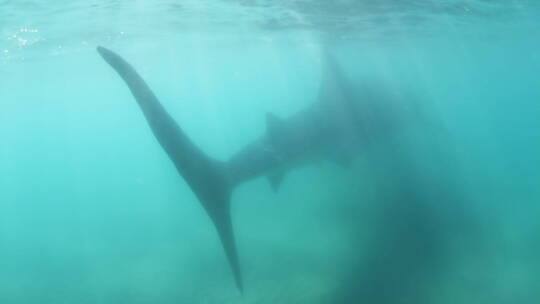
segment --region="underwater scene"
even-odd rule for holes
[[[0,0],[0,304],[95,303],[99,304],[188,303],[439,304],[470,303],[540,303],[540,1],[532,0],[273,0],[88,0],[84,1]]]

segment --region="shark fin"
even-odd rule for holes
[[[281,184],[285,175],[284,173],[275,173],[277,174],[268,175],[268,179],[273,191],[276,192],[278,191]]]
[[[283,123],[282,119],[271,113],[267,113],[266,116],[266,132],[268,136],[272,139],[277,139],[283,130]]]
[[[242,292],[243,286],[234,234],[231,221],[230,208],[230,194],[236,182],[230,180],[229,173],[223,163],[209,157],[197,147],[168,113],[143,79],[130,64],[117,54],[101,46],[96,49],[103,58],[119,75],[125,82],[140,107],[151,130],[158,141],[176,167],[179,174],[183,177],[203,206],[215,226],[233,274],[238,290]]]

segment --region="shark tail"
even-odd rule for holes
[[[212,221],[216,229],[231,268],[237,288],[242,292],[243,286],[234,233],[231,222],[230,207],[230,198],[232,190],[236,183],[231,180],[226,165],[209,157],[196,146],[168,113],[143,79],[130,64],[117,54],[103,47],[97,47],[97,51],[103,58],[120,76],[124,80],[140,107],[154,135],[173,163],[180,174],[186,181],[201,203]]]

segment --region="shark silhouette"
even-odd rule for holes
[[[323,71],[318,100],[311,106],[285,119],[279,118],[271,114],[267,114],[267,128],[265,134],[236,153],[227,161],[221,161],[211,158],[197,147],[169,114],[146,83],[130,64],[114,52],[102,47],[97,47],[97,51],[103,58],[124,80],[140,107],[154,135],[177,169],[195,194],[214,224],[232,270],[237,288],[242,292],[243,284],[230,213],[230,200],[233,189],[241,183],[260,176],[267,176],[272,188],[277,191],[284,176],[291,167],[300,166],[306,159],[323,158],[333,160],[341,164],[347,164],[358,152],[358,148],[368,145],[373,139],[373,134],[383,134],[394,126],[394,117],[387,110],[374,103],[360,103],[354,101],[382,99],[378,92],[367,87],[359,87],[349,82],[332,56],[325,52],[322,61]]]

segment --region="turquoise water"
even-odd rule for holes
[[[68,4],[51,1],[0,1],[0,303],[502,303],[536,303],[540,302],[540,2],[534,1],[389,1],[72,1]],[[396,95],[406,92],[423,114],[421,120],[405,124],[400,132],[358,152],[358,157],[345,167],[324,160],[290,171],[276,194],[263,177],[237,187],[232,197],[232,213],[245,287],[243,296],[236,289],[225,256],[207,215],[152,135],[130,92],[94,49],[98,44],[115,50],[135,66],[179,124],[200,148],[216,159],[225,160],[265,132],[267,111],[286,118],[317,101],[323,50],[331,50],[350,79]]]

